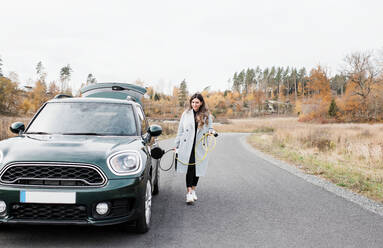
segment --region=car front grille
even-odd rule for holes
[[[21,203],[16,203],[18,204],[13,204],[10,210],[10,216],[15,219],[30,220],[86,220],[87,216],[87,211],[86,206],[81,205],[59,204],[43,204]]]
[[[16,163],[8,166],[1,172],[0,179],[1,184],[12,185],[45,186],[70,187],[103,186],[106,182],[106,178],[103,174],[100,169],[92,165],[84,164],[61,164],[39,163]]]

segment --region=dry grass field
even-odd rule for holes
[[[308,173],[318,175],[331,181],[342,187],[346,187],[356,192],[361,193],[369,197],[378,201],[383,202],[383,124],[315,124],[298,122],[296,118],[264,118],[261,119],[231,120],[232,124],[216,126],[216,129],[221,132],[233,132],[237,131],[253,133],[248,140],[253,146],[278,158],[294,164]]]

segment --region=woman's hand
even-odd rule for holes
[[[214,135],[215,138],[216,136],[217,138],[218,134],[214,129],[209,129],[208,135],[209,134],[210,135]]]

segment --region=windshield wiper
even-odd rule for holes
[[[94,133],[90,132],[88,133],[62,133],[62,135],[87,135],[100,136],[104,136],[107,134],[98,133]]]
[[[51,133],[43,132],[28,132],[24,134],[45,134],[43,135],[48,134],[49,134]]]

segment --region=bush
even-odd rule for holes
[[[313,132],[310,132],[308,136],[304,137],[301,138],[301,142],[307,146],[310,147],[318,148],[318,150],[322,152],[329,151],[335,149],[336,144],[332,141],[329,133],[328,130],[324,129],[317,129]]]
[[[274,128],[270,127],[269,127],[261,126],[263,127],[259,127],[254,130],[253,129],[253,133],[270,133],[274,132]]]

